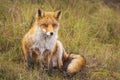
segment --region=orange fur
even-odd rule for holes
[[[33,62],[39,59],[40,58],[42,57],[40,56],[46,57],[44,58],[48,61],[46,61],[48,65],[48,68],[50,64],[50,60],[52,55],[52,52],[55,52],[53,51],[55,46],[56,46],[57,37],[57,33],[59,25],[59,20],[61,12],[62,11],[50,12],[44,12],[41,10],[39,8],[34,18],[35,19],[32,25],[31,26],[30,30],[25,34],[22,40],[22,47],[24,59],[29,62],[29,61],[33,61]],[[47,51],[45,50],[49,50],[49,54],[48,52],[47,56],[44,56],[44,54],[47,54],[43,52]],[[39,51],[36,51],[36,47],[37,49]]]

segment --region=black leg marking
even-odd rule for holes
[[[71,63],[72,59],[69,59],[69,58],[63,62],[63,66],[62,69],[63,71],[67,71],[68,65]]]
[[[49,67],[49,75],[52,76],[53,72],[53,62],[51,57]]]
[[[28,53],[27,56],[27,61],[28,69],[33,69],[34,67],[34,62],[32,60],[32,56],[31,58],[30,53]]]

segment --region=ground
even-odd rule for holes
[[[48,0],[50,1],[44,0],[1,0],[0,3],[0,80],[120,80],[120,26],[120,1],[118,0],[115,1],[111,0],[58,0]],[[63,44],[65,48],[65,49],[68,53],[79,54],[83,55],[86,59],[86,66],[78,73],[71,78],[67,78],[58,70],[54,70],[54,76],[50,76],[46,73],[48,72],[44,72],[36,65],[35,64],[35,69],[31,71],[26,70],[26,65],[23,60],[21,45],[21,40],[23,36],[30,28],[30,23],[35,10],[39,7],[46,11],[50,11],[61,10],[62,12],[62,17],[60,23],[59,38]]]

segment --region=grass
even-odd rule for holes
[[[103,3],[107,0],[73,0],[75,1],[69,0],[59,0],[61,1],[53,0],[24,0],[4,0],[0,1],[0,80],[120,80],[120,55],[119,57],[120,51],[120,16],[119,5],[117,4],[109,4]],[[43,10],[48,11],[54,11],[59,9],[62,10],[62,14],[61,25],[59,32],[59,38],[62,42],[67,52],[72,52],[75,54],[81,54],[85,56],[87,63],[85,68],[80,72],[71,78],[65,78],[63,74],[57,70],[54,70],[54,76],[52,77],[48,76],[46,72],[43,72],[36,66],[34,70],[29,72],[26,68],[25,64],[22,59],[21,52],[22,54],[21,44],[21,40],[24,34],[28,31],[30,27],[30,23],[32,16],[34,12],[37,7],[41,7]]]

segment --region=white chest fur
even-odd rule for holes
[[[54,35],[50,36],[45,35],[38,26],[37,28],[36,26],[35,32],[36,33],[32,35],[32,40],[33,38],[34,43],[32,47],[34,50],[34,48],[38,48],[41,54],[47,49],[47,50],[51,51],[53,48],[56,42],[57,38],[57,31],[55,31]]]

